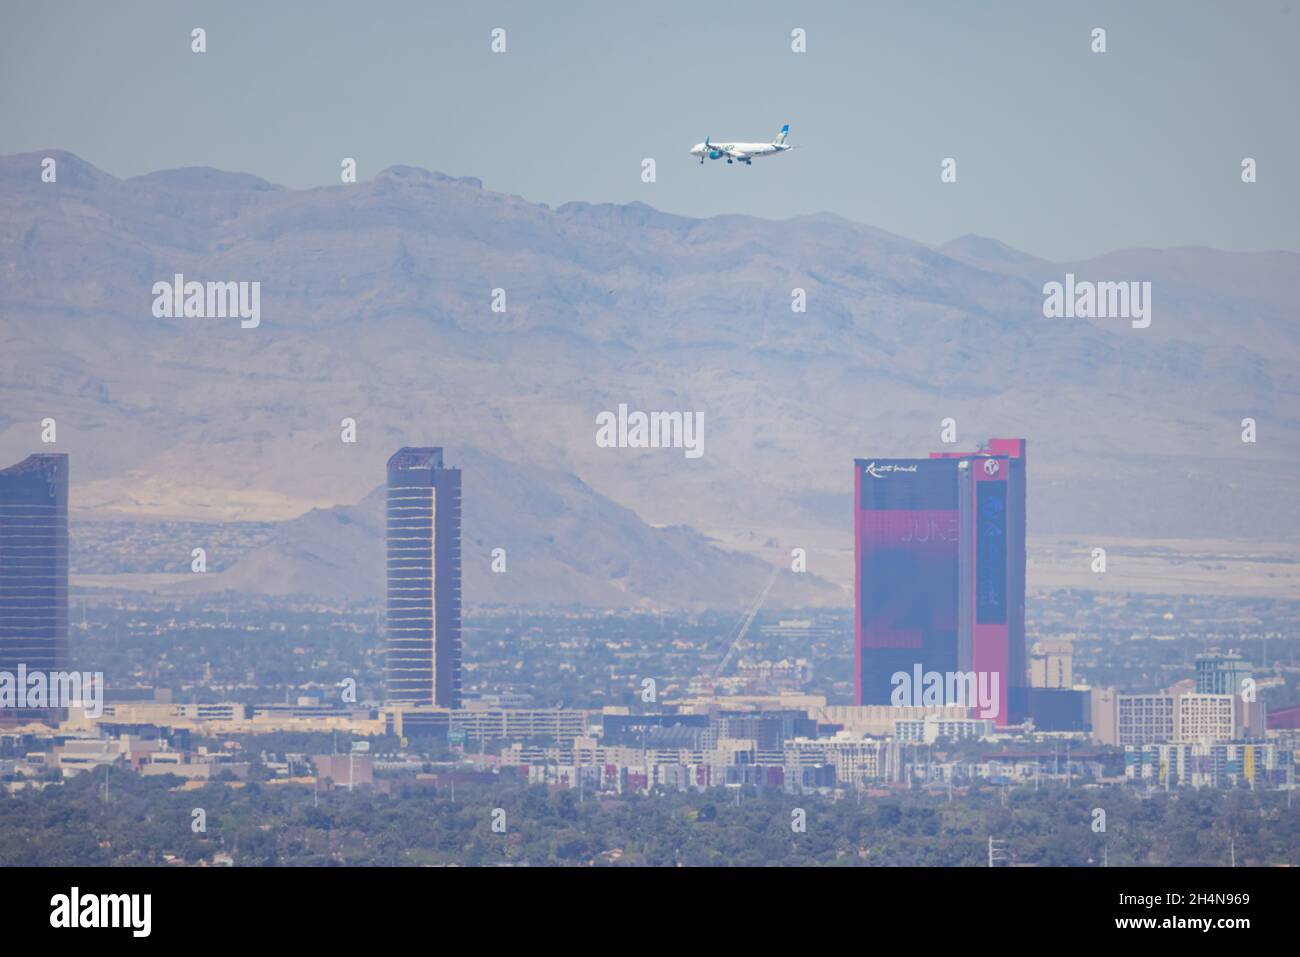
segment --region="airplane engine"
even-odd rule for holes
[[[723,153],[717,150],[712,150],[708,152],[708,157],[712,160],[716,160],[722,157]]]

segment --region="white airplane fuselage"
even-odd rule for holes
[[[736,161],[749,164],[752,159],[780,154],[790,150],[794,147],[784,142],[789,128],[787,124],[778,135],[776,140],[768,143],[750,142],[714,142],[709,139],[694,146],[690,151],[691,156],[700,157],[701,163],[706,158],[715,160],[724,159],[729,163]]]
[[[762,143],[698,143],[690,150],[691,156],[702,157],[706,156],[710,159],[736,159],[746,163],[749,159],[773,155],[788,151],[794,147],[784,144]]]

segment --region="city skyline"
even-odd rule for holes
[[[999,930],[1027,938],[1060,931],[1261,930],[1286,924],[1285,868],[1300,866],[1300,511],[1291,506],[1300,458],[1300,192],[1287,167],[1300,142],[1290,91],[1300,84],[1300,14],[1285,0],[1239,9],[1211,0],[937,3],[559,4],[295,3],[64,0],[12,7],[0,32],[0,743],[0,857],[6,932],[84,930],[186,945],[197,911],[250,918],[256,941],[293,944],[338,867],[367,868],[331,942],[374,947],[390,917],[448,900],[453,921],[539,927],[548,895],[489,894],[463,909],[464,867],[487,868],[658,868],[677,885],[705,868],[815,868],[840,888],[847,868],[890,868],[880,905],[899,928],[947,916],[937,948],[988,922],[987,879],[1003,891]],[[730,896],[699,899],[753,911],[743,874]],[[594,914],[627,924],[627,906],[598,903]]]

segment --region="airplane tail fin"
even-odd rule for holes
[[[785,124],[781,129],[773,141],[774,145],[784,145],[785,143],[790,129],[789,124]]]

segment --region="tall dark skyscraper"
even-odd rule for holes
[[[929,459],[855,459],[856,703],[890,704],[894,672],[912,673],[917,664],[924,671],[998,673],[997,724],[1004,725],[1021,720],[1027,702],[1024,622],[1026,502],[1025,443],[1022,439],[992,439],[986,449],[965,453],[933,453]]]
[[[0,670],[16,674],[21,663],[29,672],[40,671],[47,674],[66,667],[68,635],[68,456],[64,454],[38,454],[0,471]],[[0,714],[0,720],[30,720],[51,716],[51,711],[27,709]]]
[[[444,466],[442,448],[402,448],[389,459],[387,467],[387,604],[385,698],[389,704],[436,705],[455,709],[461,706],[461,470]]]

